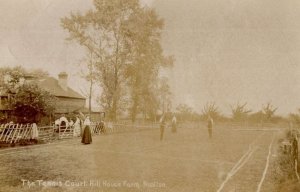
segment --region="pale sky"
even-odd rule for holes
[[[238,101],[247,103],[250,109],[259,110],[264,103],[271,102],[278,107],[278,114],[285,114],[296,111],[300,106],[300,64],[300,1],[296,0],[283,1],[279,0],[232,0],[228,1],[218,0],[191,0],[187,1],[175,0],[157,0],[154,4],[161,16],[165,18],[166,25],[163,40],[165,51],[175,55],[176,61],[172,80],[175,93],[176,101],[185,101],[199,110],[208,101],[215,101],[226,114],[230,111],[230,106]]]
[[[166,53],[174,55],[176,60],[174,68],[167,73],[171,79],[172,90],[174,95],[174,105],[181,103],[186,103],[194,107],[196,111],[201,111],[202,106],[209,101],[215,101],[226,114],[230,110],[229,105],[238,101],[243,102],[248,102],[248,107],[256,111],[260,109],[262,104],[271,101],[274,105],[279,107],[278,113],[283,114],[296,111],[300,106],[300,82],[299,78],[300,70],[300,2],[296,0],[285,1],[279,0],[232,0],[228,1],[218,0],[160,0],[148,1],[147,4],[157,9],[160,16],[165,19],[165,29],[163,33],[163,47]],[[60,26],[60,18],[69,15],[70,11],[84,11],[90,8],[92,3],[88,0],[0,0],[0,66],[6,66],[21,65],[27,68],[42,68],[48,71],[53,77],[62,71],[68,72],[70,77],[70,86],[77,90],[82,89],[85,83],[78,75],[79,68],[78,64],[85,54],[75,43],[68,43],[64,40],[67,35]]]

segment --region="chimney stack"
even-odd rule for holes
[[[59,72],[58,78],[58,82],[61,87],[66,91],[68,90],[68,74],[65,72],[61,72],[60,74]]]

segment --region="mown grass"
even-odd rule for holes
[[[172,134],[170,129],[166,129],[165,133],[165,137],[162,143],[159,139],[159,129],[155,129],[148,131],[143,131],[110,135],[103,135],[94,137],[92,145],[82,145],[79,138],[74,139],[67,141],[39,147],[34,146],[17,153],[12,153],[1,156],[0,165],[0,191],[49,191],[53,192],[60,191],[153,191],[216,191],[219,186],[224,180],[226,175],[235,164],[247,150],[249,146],[262,132],[254,131],[233,131],[230,127],[216,126],[213,135],[213,139],[209,139],[206,127],[185,125],[184,127],[180,128],[176,134]],[[122,187],[124,188],[92,187],[42,187],[38,186],[34,187],[22,186],[21,179],[26,179],[31,181],[35,181],[40,179],[48,181],[83,181],[96,180],[112,182],[117,182],[126,180],[131,182],[156,181],[167,184],[165,188],[143,188],[142,189]],[[265,166],[265,153],[261,153],[264,155],[258,157],[262,166]],[[253,182],[253,175],[247,175],[249,182]],[[257,159],[253,159],[254,166],[257,166]],[[286,172],[277,174],[279,179]],[[260,140],[266,137],[272,133],[266,133]],[[264,143],[268,144],[269,140]],[[259,147],[266,147],[266,145]]]

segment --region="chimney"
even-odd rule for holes
[[[68,74],[65,72],[61,72],[60,74],[59,72],[58,79],[58,83],[61,87],[62,88],[66,91],[67,91],[68,87]]]

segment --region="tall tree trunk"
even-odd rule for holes
[[[136,119],[137,111],[138,103],[138,99],[136,96],[134,100],[133,99],[133,104],[131,112],[132,114],[131,115],[132,123],[135,123]]]
[[[117,114],[118,104],[118,100],[116,96],[114,96],[113,100],[112,113],[111,112],[112,116],[112,120],[115,121],[117,120]]]
[[[115,67],[114,76],[114,90],[113,99],[112,114],[112,120],[115,121],[116,121],[117,117],[118,103],[118,102],[120,98],[119,99],[118,86],[119,83],[118,78],[118,74],[117,67]]]
[[[91,110],[92,104],[91,105],[92,100],[92,95],[93,85],[93,81],[91,78],[90,82],[89,97],[89,115],[91,115],[92,109]]]

